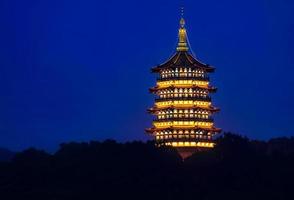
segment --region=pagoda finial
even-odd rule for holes
[[[185,27],[184,12],[184,7],[181,7],[181,13],[180,26],[178,34],[178,42],[177,51],[188,51],[187,39],[187,35]]]
[[[179,9],[181,9],[181,17],[185,16],[184,15],[184,7],[183,6]]]

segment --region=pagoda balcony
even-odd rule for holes
[[[173,121],[193,121],[208,122],[212,122],[214,121],[212,117],[207,118],[191,117],[172,117],[170,118],[164,118],[158,119],[158,118],[153,120],[154,122],[158,122]]]
[[[202,76],[191,76],[179,77],[175,77],[169,76],[167,77],[158,77],[157,79],[158,81],[173,80],[195,80],[204,81],[208,81],[210,80],[208,76],[200,77]]]
[[[213,140],[213,136],[211,135],[191,135],[182,134],[178,135],[170,135],[156,136],[156,140],[159,142],[211,142]]]
[[[205,97],[175,97],[157,98],[156,97],[155,102],[168,101],[178,100],[179,101],[184,100],[182,101],[187,100],[202,101],[211,101],[211,97],[207,96]]]

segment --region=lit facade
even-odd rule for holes
[[[215,128],[212,114],[220,110],[212,105],[210,94],[217,91],[215,87],[210,86],[208,73],[214,72],[214,68],[197,60],[189,51],[189,47],[187,41],[187,35],[185,27],[185,21],[181,17],[179,31],[177,48],[175,53],[169,60],[162,64],[152,68],[152,72],[158,74],[156,86],[150,89],[150,92],[156,95],[155,104],[148,111],[155,116],[152,128],[146,129],[147,132],[154,136],[158,146],[164,145],[176,147],[181,152],[193,152],[201,148],[210,148],[214,147],[213,136],[222,130]]]

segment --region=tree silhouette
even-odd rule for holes
[[[183,162],[175,149],[166,147],[157,148],[152,141],[145,143],[139,141],[124,143],[118,143],[113,140],[107,140],[103,142],[92,141],[87,143],[67,143],[61,144],[59,149],[54,155],[32,148],[16,154],[12,162],[0,162],[0,199],[40,199],[44,200],[83,199],[194,199],[210,200],[217,199],[293,199],[294,157],[294,138],[280,138],[272,139],[266,142],[253,140],[231,133],[225,133],[222,137],[218,138],[216,148],[197,152]]]

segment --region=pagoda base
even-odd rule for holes
[[[197,148],[193,147],[195,148],[191,147],[180,147],[176,148],[176,149],[178,153],[181,157],[183,160],[183,161],[194,154],[194,153],[207,150],[207,148],[199,147]]]

